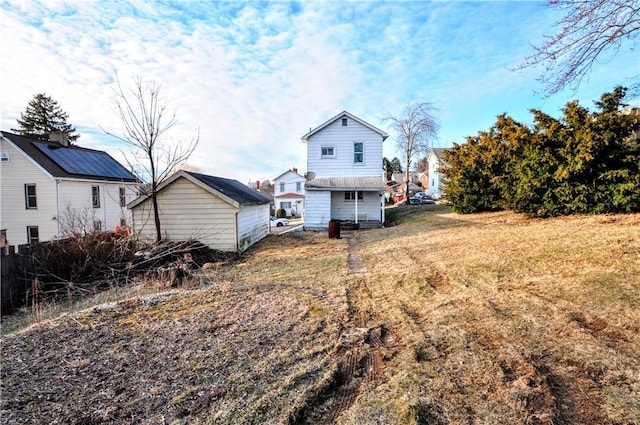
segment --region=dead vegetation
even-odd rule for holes
[[[131,423],[416,424],[638,424],[640,405],[640,215],[616,215],[534,220],[506,212],[460,216],[439,205],[396,208],[396,223],[390,228],[355,232],[338,239],[305,232],[267,238],[234,262],[211,262],[192,274],[192,289],[180,288],[79,311],[2,337],[1,416],[4,423]]]

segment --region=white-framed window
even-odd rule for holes
[[[26,209],[37,209],[36,184],[26,184],[24,185],[25,191],[25,205]]]
[[[342,126],[345,127],[348,125],[348,121],[347,118],[342,118]]]
[[[355,142],[353,143],[354,149],[354,163],[359,164],[364,163],[364,146],[363,142]]]
[[[344,193],[344,197],[345,201],[354,201],[356,198],[356,192],[354,191],[348,191]],[[357,200],[363,200],[363,193],[362,191],[358,191],[357,194]]]
[[[296,182],[296,192],[301,192],[302,190],[302,182]]]
[[[125,187],[119,187],[119,203],[121,207],[126,207],[126,192]]]
[[[38,226],[27,226],[26,231],[27,229],[27,239],[29,244],[34,244],[39,242],[39,231]]]
[[[290,209],[292,207],[292,203],[289,201],[285,201],[287,202],[281,202],[280,204],[280,208],[285,209]]]
[[[335,158],[336,154],[336,148],[333,146],[322,146],[321,149],[321,158]]]
[[[278,185],[280,186],[280,192],[285,192],[285,184],[286,183],[282,182]]]
[[[92,186],[92,204],[93,208],[100,208],[100,190],[99,186]]]

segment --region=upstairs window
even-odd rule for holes
[[[286,183],[282,182],[280,184],[280,192],[284,192],[285,190],[285,184]]]
[[[26,184],[24,185],[25,189],[25,203],[26,209],[37,209],[36,184]]]
[[[301,192],[302,190],[302,182],[296,182],[296,192]]]
[[[356,192],[354,191],[347,191],[349,192],[345,192],[345,196],[344,197],[345,201],[354,201],[356,198]],[[363,201],[363,193],[364,192],[361,191],[357,192],[357,200],[361,201],[362,199]]]
[[[99,186],[92,186],[92,204],[93,208],[100,208],[100,190]]]
[[[321,148],[321,158],[334,158],[335,156],[335,147],[329,146],[324,146],[322,147]]]
[[[342,126],[345,127],[349,124],[348,123],[347,118],[342,118]]]
[[[363,163],[364,161],[364,147],[362,142],[354,142],[354,163]]]
[[[126,207],[126,192],[124,187],[120,187],[119,190],[119,203],[121,207]]]

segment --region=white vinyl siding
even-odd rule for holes
[[[305,180],[303,177],[294,172],[290,171],[276,178],[274,182],[275,191],[274,196],[276,197],[285,193],[300,193],[302,196],[303,192],[302,187]]]
[[[123,221],[129,226],[131,222],[131,211],[124,207],[120,207],[120,189],[124,186],[126,200],[133,200],[136,196],[136,184],[130,184],[125,185],[119,182],[111,182],[93,183],[63,180],[59,184],[58,188],[60,204],[59,218],[60,224],[60,231],[62,235],[74,232],[92,231],[95,223],[99,220],[101,230],[114,230],[116,226],[121,226]],[[94,208],[92,200],[92,186],[99,186],[100,198],[100,208]]]
[[[315,173],[316,177],[323,177],[340,176],[344,177],[359,176],[383,176],[382,165],[383,149],[382,136],[357,122],[350,120],[348,127],[343,127],[340,119],[336,121],[312,136],[307,140],[307,170]],[[354,164],[354,141],[363,142],[363,163]],[[321,147],[335,147],[335,156],[330,159],[321,157]]]
[[[56,199],[56,189],[55,181],[29,159],[20,151],[0,137],[1,143],[0,150],[8,155],[9,160],[0,163],[0,178],[2,199],[0,203],[0,228],[7,230],[7,244],[15,246],[28,243],[26,226],[38,226],[39,240],[43,241],[55,238],[58,234]],[[25,184],[36,184],[37,209],[25,209]]]
[[[363,199],[357,201],[357,213],[358,221],[369,220],[380,220],[381,212],[381,199],[378,192],[363,192]],[[331,201],[331,209],[332,219],[355,221],[356,217],[356,201],[352,200],[345,200],[345,192],[332,192]]]
[[[327,229],[331,218],[331,192],[327,191],[307,191],[305,199],[305,209],[304,222],[305,229],[318,230]]]
[[[238,215],[238,250],[242,252],[269,234],[269,204],[255,205],[242,207]]]

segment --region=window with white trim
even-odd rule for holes
[[[345,201],[354,201],[356,198],[356,192],[354,191],[348,191],[344,193],[344,197]],[[362,191],[358,191],[357,194],[357,200],[363,200],[363,193]]]
[[[119,190],[119,203],[121,207],[126,207],[126,194],[125,187],[120,187]]]
[[[302,190],[302,182],[296,182],[296,192],[301,192]]]
[[[92,186],[92,204],[93,208],[100,208],[100,190],[99,186]]]
[[[285,190],[285,184],[286,183],[282,182],[278,185],[280,185],[280,192],[284,192]]]
[[[25,203],[26,209],[37,209],[36,184],[26,184],[24,185],[25,189]]]
[[[292,207],[292,203],[289,201],[285,201],[287,202],[281,202],[280,204],[280,208],[285,209],[290,209]]]
[[[39,231],[38,226],[27,226],[27,239],[29,244],[34,244],[39,242]]]
[[[331,146],[322,146],[321,149],[321,158],[335,158],[335,147]]]
[[[359,163],[364,163],[364,144],[361,142],[354,142],[353,147],[354,145],[354,163],[358,164]]]

